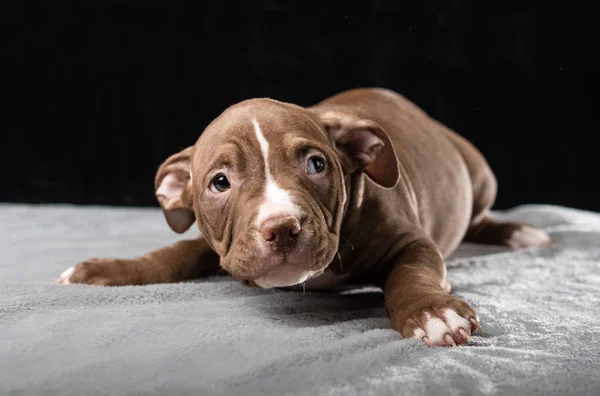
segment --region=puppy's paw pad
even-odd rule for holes
[[[505,241],[506,245],[514,249],[539,246],[546,246],[551,245],[551,238],[546,232],[536,227],[528,225],[523,225],[519,228],[515,229]]]

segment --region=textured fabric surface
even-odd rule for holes
[[[548,206],[525,206],[495,215],[537,224],[552,234],[554,247],[511,251],[499,247],[464,245],[447,261],[454,292],[478,309],[484,332],[473,337],[473,345],[450,349],[429,348],[414,340],[403,340],[390,328],[379,289],[367,288],[341,293],[310,293],[249,289],[224,276],[177,284],[111,288],[76,285],[63,286],[52,283],[63,270],[89,257],[132,257],[182,238],[168,229],[159,210],[57,206],[0,205],[0,394],[88,395],[163,394],[211,395],[308,394],[350,395],[355,394],[395,395],[400,394],[540,394],[600,394],[600,214]],[[182,237],[195,237],[192,230]]]

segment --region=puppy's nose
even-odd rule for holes
[[[285,250],[289,249],[294,246],[301,231],[301,226],[299,221],[295,216],[289,215],[283,216],[271,217],[262,222],[260,229],[260,233],[264,240],[269,243],[274,250],[280,249]]]

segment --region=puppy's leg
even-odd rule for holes
[[[391,320],[393,328],[406,338],[416,338],[431,346],[453,346],[465,342],[473,331],[479,328],[477,314],[468,304],[459,298],[444,291],[444,286],[446,278],[446,269],[442,256],[433,241],[425,237],[420,237],[403,248],[386,280],[384,288],[385,305]]]
[[[551,239],[544,231],[532,225],[518,222],[502,222],[491,219],[488,214],[495,200],[497,188],[497,183],[495,177],[482,156],[478,158],[471,155],[466,162],[470,165],[469,170],[472,181],[474,198],[471,224],[464,238],[467,241],[478,243],[509,246],[515,249],[520,248],[534,246],[551,245]]]
[[[550,237],[542,230],[532,225],[516,222],[499,222],[488,217],[489,210],[493,206],[497,191],[497,181],[485,158],[476,148],[463,138],[448,130],[448,136],[460,152],[468,169],[473,189],[473,201],[471,225],[464,240],[477,243],[501,245],[517,248],[546,245],[551,244]]]
[[[217,274],[220,269],[218,255],[212,251],[204,239],[200,238],[195,240],[183,240],[166,247],[148,253],[143,256],[130,259],[90,259],[66,270],[55,283],[62,284],[82,283],[96,285],[114,286],[123,285],[139,285],[157,283],[177,282],[189,279]]]
[[[465,237],[466,241],[485,244],[491,244],[508,246],[514,249],[535,246],[551,245],[551,239],[547,233],[540,229],[532,225],[516,222],[501,222],[485,217],[478,223],[471,226],[468,231]]]

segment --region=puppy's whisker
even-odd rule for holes
[[[229,274],[225,269],[221,268],[220,267],[217,273],[217,275],[227,275]]]
[[[338,251],[340,250],[336,251],[336,255],[337,255],[339,262],[340,268],[343,272],[342,258],[340,252]]]
[[[303,294],[307,293],[306,292],[306,286],[305,282],[302,282]]]
[[[354,250],[354,247],[350,241],[340,235],[340,239],[349,244],[352,250]]]

